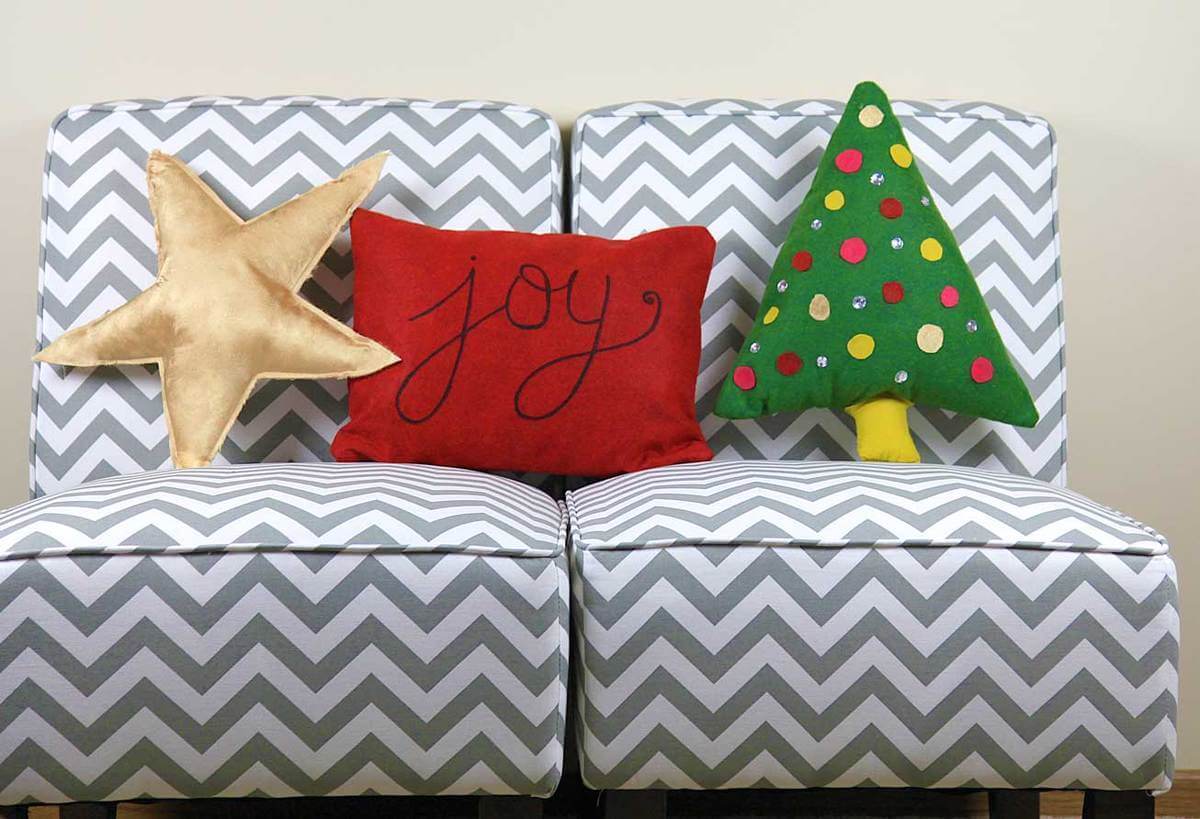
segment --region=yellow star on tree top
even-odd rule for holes
[[[149,198],[158,246],[158,273],[155,283],[128,303],[83,326],[66,333],[35,356],[36,361],[80,367],[157,363],[162,380],[164,409],[173,463],[180,468],[210,464],[257,380],[267,378],[341,378],[363,376],[400,361],[391,351],[340,323],[299,296],[297,292],[353,211],[374,187],[387,156],[381,153],[352,167],[337,178],[246,222],[233,213],[200,178],[179,159],[155,150],[147,162]]]

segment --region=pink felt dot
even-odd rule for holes
[[[940,296],[940,301],[943,306],[947,308],[952,308],[958,305],[959,301],[959,292],[953,285],[947,285],[942,290]]]
[[[856,264],[862,261],[867,254],[867,246],[864,240],[859,237],[851,237],[843,241],[840,248],[839,253],[842,259],[851,264]]]
[[[736,367],[733,373],[733,382],[739,388],[745,391],[753,389],[756,384],[756,374],[752,367],[745,365],[741,365]]]
[[[990,381],[994,375],[994,366],[990,360],[986,357],[981,356],[973,360],[971,367],[971,377],[977,383],[985,383]]]
[[[846,149],[839,153],[835,158],[835,167],[844,173],[850,174],[855,173],[861,168],[863,161],[863,157],[861,151],[854,149]]]

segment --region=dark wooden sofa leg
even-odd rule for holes
[[[479,798],[478,813],[479,819],[540,819],[543,814],[543,800],[539,798],[526,796],[484,796]]]
[[[28,808],[24,805],[15,805],[13,806],[0,806],[0,819],[27,819],[28,813]]]
[[[989,812],[990,819],[1040,819],[1040,793],[1035,790],[990,790],[988,794]]]
[[[115,819],[117,812],[117,802],[81,802],[63,804],[59,806],[59,819]]]
[[[1153,819],[1155,815],[1155,799],[1148,791],[1121,791],[1089,790],[1085,792],[1082,819]]]
[[[666,819],[667,790],[605,790],[603,800],[603,819]]]

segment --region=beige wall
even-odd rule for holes
[[[1183,587],[1185,713],[1180,732],[1180,767],[1200,768],[1200,707],[1188,693],[1200,680],[1200,562],[1200,441],[1195,418],[1200,399],[1200,340],[1195,315],[1200,305],[1200,147],[1200,2],[997,0],[985,2],[739,0],[540,2],[290,0],[286,2],[203,0],[172,2],[23,0],[5,5],[0,25],[0,367],[0,503],[23,499],[26,482],[26,445],[41,167],[46,125],[69,104],[116,98],[215,93],[478,97],[510,100],[545,108],[565,124],[585,108],[634,98],[692,96],[845,97],[858,79],[874,78],[896,97],[981,98],[1040,113],[1056,126],[1060,140],[1061,230],[1068,306],[1071,486],[1153,524],[1173,541]]]

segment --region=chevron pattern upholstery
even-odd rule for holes
[[[558,508],[543,492],[502,477],[461,469],[423,465],[353,464],[267,464],[143,473],[105,479],[31,501],[0,513],[0,554],[7,558],[86,554],[165,553],[244,550],[458,552],[512,556],[554,557],[562,548],[565,521]]]
[[[954,467],[743,461],[671,467],[615,478],[572,492],[569,498],[579,747],[585,781],[596,788],[700,788],[862,786],[1166,789],[1174,769],[1179,626],[1175,572],[1162,536],[1116,512],[1036,479]]]
[[[156,268],[155,239],[147,202],[144,168],[148,150],[158,148],[181,157],[243,218],[259,214],[332,177],[357,160],[385,149],[393,153],[365,207],[441,227],[557,231],[561,229],[560,129],[543,113],[520,106],[482,102],[433,102],[387,99],[336,100],[307,97],[257,100],[225,97],[109,103],[71,108],[51,127],[45,168],[37,340],[38,346],[122,303],[152,283]],[[93,478],[167,467],[169,455],[157,375],[148,367],[64,368],[35,364],[31,448],[31,491],[35,496],[74,486]],[[329,460],[328,443],[346,416],[345,383],[337,381],[273,381],[260,383],[231,431],[216,463]],[[303,290],[316,305],[343,319],[350,318],[352,278],[348,233],[342,233]]]
[[[897,103],[921,168],[959,239],[1044,420],[1029,432],[924,408],[911,419],[925,465],[853,464],[851,426],[843,415],[817,411],[732,424],[711,415],[717,389],[753,317],[774,256],[841,109],[836,103],[713,101],[631,104],[596,110],[578,120],[572,155],[572,225],[578,232],[624,237],[667,224],[705,223],[720,241],[704,315],[699,413],[720,460],[623,476],[573,489],[561,505],[535,487],[504,477],[423,465],[319,464],[346,409],[341,382],[264,382],[252,396],[213,468],[170,472],[157,375],[143,367],[65,370],[35,368],[30,502],[0,514],[0,804],[162,797],[435,793],[551,793],[561,776],[567,686],[568,578],[574,626],[577,741],[584,781],[596,788],[698,788],[839,786],[1168,788],[1174,767],[1179,627],[1175,570],[1160,534],[1066,489],[1063,348],[1052,130],[1042,120],[988,104]],[[559,130],[543,113],[517,106],[478,102],[212,98],[72,108],[52,126],[46,166],[38,344],[123,302],[153,280],[155,256],[141,167],[151,147],[182,155],[243,216],[263,212],[378,149],[394,153],[368,207],[439,226],[560,230]],[[325,257],[305,295],[333,314],[348,320],[352,274],[345,235]]]
[[[540,491],[509,479],[454,469],[405,465],[266,464],[111,477],[9,510],[0,529],[0,803],[261,795],[492,793],[550,794],[561,776],[567,677],[567,576],[562,509]]]
[[[922,547],[975,545],[1008,548],[1056,549],[1157,555],[1167,553],[1167,542],[1154,530],[1076,493],[1029,478],[948,466],[844,462],[822,463],[796,462],[723,462],[680,465],[623,476],[568,494],[572,541],[576,549],[637,549],[689,545],[721,545]]]
[[[843,106],[820,100],[768,103],[734,100],[706,100],[688,103],[642,102],[597,109],[580,117],[573,132],[571,229],[583,233],[623,238],[670,224],[704,224],[719,241],[703,315],[703,351],[697,395],[702,426],[719,458],[854,460],[853,423],[843,414],[815,410],[748,421],[731,422],[713,415],[716,395],[751,325],[778,249],[803,198]],[[909,416],[923,461],[990,468],[1058,483],[1065,482],[1065,435],[1062,304],[1056,219],[1056,152],[1053,131],[1044,120],[986,103],[894,103],[924,176],[975,273],[1004,342],[1032,392],[1042,419],[1035,429],[1025,430],[921,406]]]

